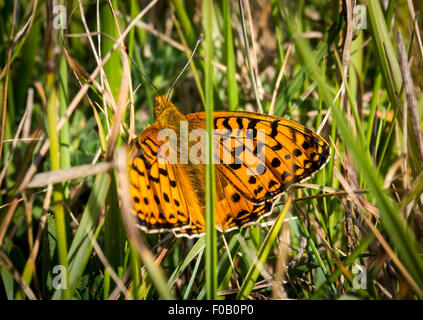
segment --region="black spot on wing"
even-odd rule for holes
[[[157,169],[159,170],[159,174],[164,175],[162,176],[167,176],[168,174],[167,170],[166,170],[162,168]]]
[[[249,181],[248,179],[249,184],[254,184],[258,181],[257,180],[255,176],[250,176]]]
[[[302,151],[300,149],[296,149],[293,151],[293,155],[297,157],[301,156],[302,155]]]
[[[270,134],[270,137],[275,138],[277,136],[278,132],[278,130],[279,120],[273,120],[275,121],[271,122],[271,128],[272,130]]]
[[[237,146],[232,149],[232,155],[234,158],[239,157],[244,150],[244,146],[243,145],[239,145]]]
[[[241,168],[242,166],[241,164],[233,163],[234,164],[229,164],[229,167],[234,170],[237,170]]]
[[[222,123],[225,128],[226,129],[230,130],[231,132],[232,128],[229,123],[229,118],[225,118],[222,122]]]
[[[169,197],[167,194],[167,193],[164,192],[163,195],[164,200],[169,203],[170,202]]]
[[[239,194],[238,193],[234,193],[231,198],[234,203],[240,202],[239,201],[241,198]]]
[[[269,183],[268,188],[270,189],[277,185],[279,185],[279,183],[277,181],[273,180],[272,179]]]
[[[256,166],[257,173],[260,174],[260,175],[265,173],[266,171],[266,166],[264,164],[260,163]]]
[[[281,150],[282,148],[282,146],[278,141],[277,144],[271,147],[272,150],[277,151]]]
[[[257,119],[249,119],[249,121],[247,129],[255,129],[256,126],[259,120]]]
[[[150,178],[148,179],[154,182],[157,183],[161,182],[159,181],[161,180],[157,177],[154,177],[150,174],[148,178]]]
[[[281,180],[284,181],[285,181],[287,177],[291,176],[292,175],[288,172],[286,171],[285,170],[281,176]]]
[[[276,157],[272,159],[271,163],[272,167],[276,168],[280,166],[281,164],[281,162],[279,158]]]
[[[257,189],[254,190],[254,193],[256,196],[264,189],[263,186],[259,185],[257,188]]]
[[[140,171],[139,170],[132,162],[131,169],[132,169],[137,172],[137,174],[141,176],[145,176],[145,173]]]
[[[236,121],[238,125],[238,129],[241,130],[243,129],[243,119],[239,117],[236,119]]]
[[[157,195],[154,195],[154,199],[156,203],[156,204],[160,205],[160,200]]]
[[[265,147],[265,143],[261,142],[258,141],[257,145],[254,150],[253,153],[254,156],[258,156],[257,155],[262,153],[262,149]]]

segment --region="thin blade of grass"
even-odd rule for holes
[[[257,267],[257,264],[264,265],[266,261],[268,255],[278,235],[284,221],[287,212],[290,207],[293,198],[293,194],[289,194],[288,198],[283,208],[269,232],[260,248],[255,262],[252,263],[244,281],[237,295],[237,299],[241,299],[243,300],[247,299],[250,293],[254,286],[256,280],[260,273],[260,269]]]
[[[226,78],[228,82],[228,98],[229,110],[235,110],[238,106],[239,102],[238,93],[238,85],[235,78],[236,72],[236,68],[232,29],[231,8],[230,1],[222,1],[224,21],[225,54],[226,64],[227,67]]]
[[[383,188],[383,180],[375,169],[368,153],[363,151],[365,146],[361,145],[353,135],[351,129],[347,124],[348,122],[345,117],[332,102],[333,98],[331,92],[323,78],[315,61],[308,58],[311,50],[307,42],[298,35],[295,38],[296,45],[303,59],[311,72],[311,76],[322,88],[322,92],[325,104],[331,107],[332,114],[337,121],[338,128],[343,139],[351,152],[356,168],[366,179],[370,192],[376,200],[376,204],[380,212],[382,224],[393,244],[394,243],[403,262],[419,287],[416,293],[421,297],[423,286],[423,261],[419,254],[421,251],[418,247],[415,237],[400,214],[398,210],[392,203],[392,201]]]
[[[68,253],[69,269],[69,287],[72,292],[75,289],[89,259],[92,251],[92,245],[90,239],[86,236],[87,230],[95,231],[108,190],[110,185],[111,179],[109,173],[104,173],[96,177],[92,190],[80,222],[79,226],[75,235]],[[57,289],[52,298],[57,299],[61,299],[61,289]]]
[[[399,64],[394,47],[392,43],[391,38],[379,0],[369,0],[367,6],[371,28],[370,29],[375,42],[377,55],[382,76],[384,80],[393,109],[399,111],[398,116],[399,114],[400,123],[403,123],[403,112],[399,98],[399,92],[402,85],[402,78]],[[414,135],[409,135],[410,156],[412,160],[413,168],[415,172],[420,172],[422,168],[419,159],[416,141]],[[404,130],[401,125],[399,129]]]
[[[205,237],[202,237],[198,239],[198,240],[195,244],[182,262],[175,270],[170,277],[168,283],[168,287],[171,288],[173,287],[176,281],[192,260],[198,255],[203,252],[203,251],[205,247]]]
[[[205,184],[206,230],[206,271],[206,285],[207,299],[215,299],[217,296],[217,279],[216,275],[217,253],[217,247],[215,221],[215,175],[213,161],[213,137],[212,130],[214,129],[213,124],[213,67],[212,63],[213,55],[213,16],[213,1],[209,0],[205,0],[202,4],[202,9],[204,20],[205,52],[205,88],[206,114],[206,129],[208,134],[207,153],[206,173]]]
[[[50,146],[49,151],[51,167],[52,171],[61,169],[61,161],[59,133],[57,129],[57,113],[58,115],[56,96],[56,87],[55,83],[56,79],[55,66],[55,58],[53,48],[54,44],[54,40],[51,33],[49,31],[50,37],[46,37],[46,81],[47,103],[48,134],[50,141]],[[67,241],[67,227],[63,203],[64,197],[62,185],[55,185],[53,192],[53,205],[57,228],[57,244],[59,263],[65,268],[65,272],[68,273],[68,265],[67,254],[68,250]],[[52,7],[52,3],[47,2],[47,11],[48,19],[47,28],[52,30],[53,28],[51,17],[53,8]],[[68,300],[72,298],[66,282],[66,289],[63,290],[63,298]],[[65,281],[67,281],[67,275]]]

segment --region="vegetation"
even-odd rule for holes
[[[0,297],[6,299],[307,299],[423,299],[423,190],[422,87],[423,52],[421,16],[423,8],[421,1],[380,0],[354,1],[321,0],[221,1],[202,0],[142,1],[57,1],[60,6],[49,0],[0,0]],[[276,206],[273,214],[250,228],[215,234],[208,228],[206,237],[195,239],[176,238],[170,233],[147,234],[135,228],[128,213],[125,145],[152,122],[155,91],[149,80],[165,95],[190,55],[200,34],[204,38],[188,69],[176,84],[172,100],[183,113],[218,110],[245,110],[269,113],[291,119],[319,132],[331,144],[332,156],[327,166],[306,183],[293,186]],[[208,218],[213,212],[213,166],[208,166],[207,185]],[[148,77],[141,76],[133,60]]]

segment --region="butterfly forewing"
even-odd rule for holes
[[[253,203],[259,203],[278,198],[287,188],[290,184],[301,182],[310,177],[316,172],[323,167],[329,158],[330,152],[329,146],[325,140],[316,134],[302,126],[288,120],[272,116],[255,113],[239,112],[214,112],[214,120],[215,128],[220,129],[226,128],[235,132],[232,136],[231,163],[222,163],[216,165],[216,173],[223,177],[228,183],[233,185],[239,194]],[[195,124],[204,124],[204,113],[194,113],[186,116]],[[264,138],[258,133],[253,135],[253,144],[249,143],[250,147],[245,144],[244,148],[239,147],[243,141],[248,141],[249,137],[246,133],[248,129],[264,133]],[[227,144],[221,140],[219,145],[221,153],[227,150]],[[252,164],[240,160],[253,157],[257,158],[257,162]],[[260,156],[264,157],[264,162],[260,161]],[[239,134],[239,130],[244,134]]]

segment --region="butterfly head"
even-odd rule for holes
[[[176,108],[172,102],[168,100],[165,96],[160,96],[162,95],[155,97],[155,106],[153,112],[156,119],[160,117],[166,110],[171,110],[176,109]]]

